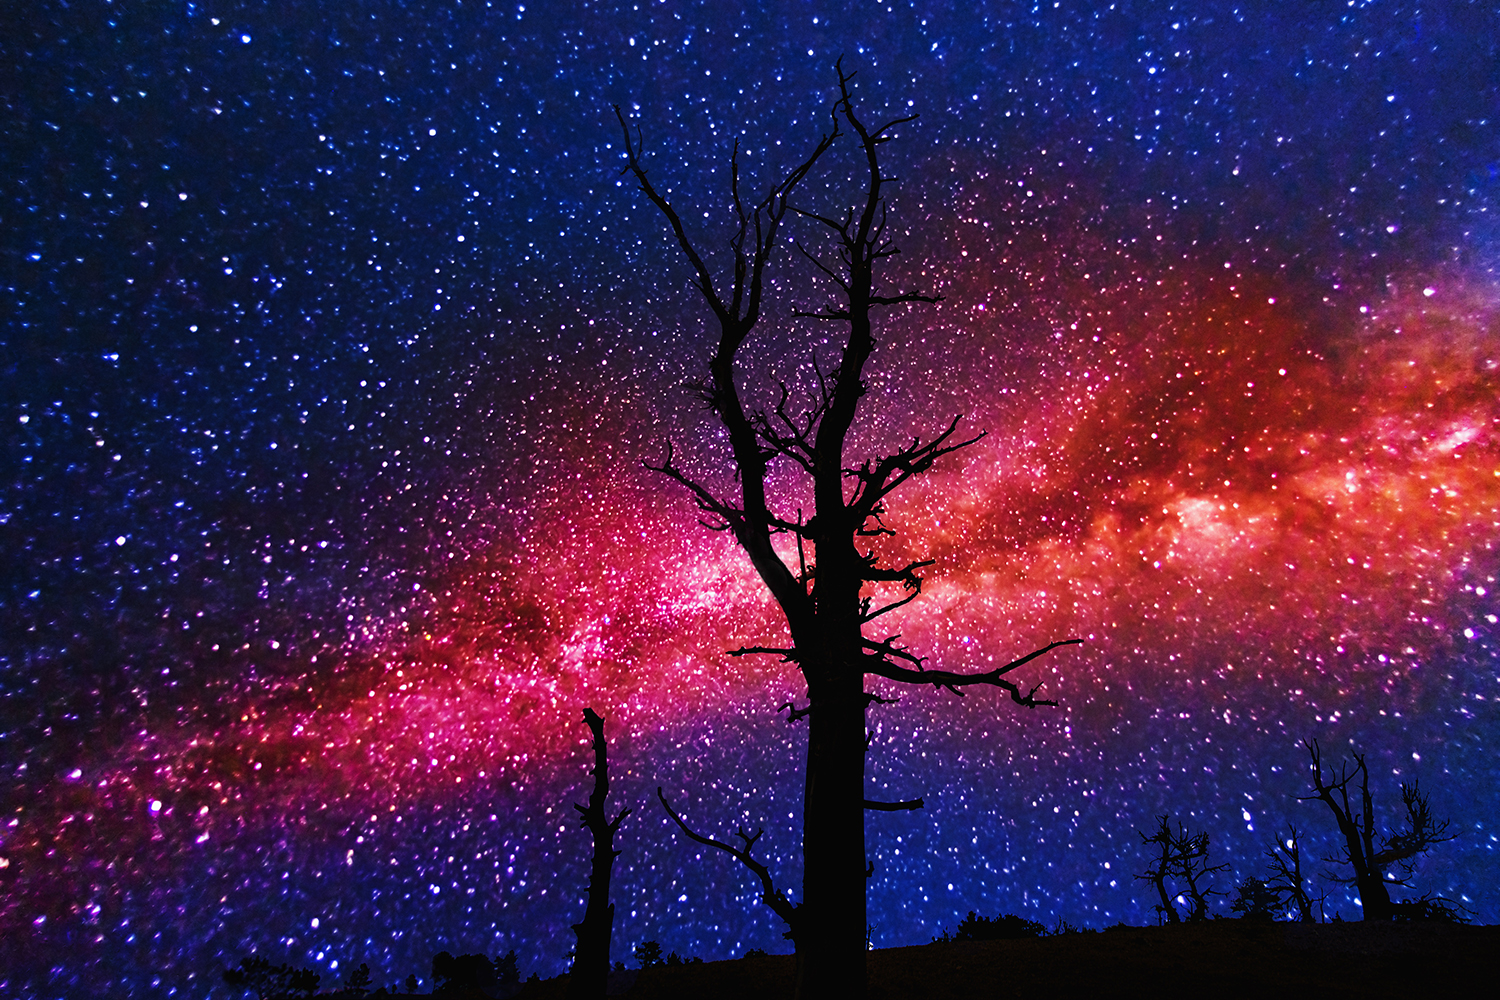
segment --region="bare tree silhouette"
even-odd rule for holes
[[[612,821],[607,818],[606,801],[609,790],[606,743],[603,730],[604,720],[591,708],[584,708],[584,720],[592,732],[595,763],[593,770],[594,784],[587,806],[574,804],[582,819],[582,825],[592,833],[593,852],[587,904],[584,919],[572,927],[578,940],[567,990],[568,1000],[602,997],[606,995],[614,906],[609,900],[612,865],[620,852],[614,849],[613,838],[624,818],[632,811],[624,808]]]
[[[1137,874],[1135,878],[1151,882],[1156,889],[1159,899],[1154,908],[1160,923],[1163,919],[1172,923],[1180,923],[1180,917],[1167,889],[1167,880],[1172,873],[1173,847],[1173,838],[1166,816],[1160,816],[1160,830],[1151,836],[1139,831],[1143,844],[1156,847],[1156,856],[1146,872]]]
[[[1150,836],[1140,832],[1143,844],[1156,847],[1156,855],[1150,868],[1135,877],[1153,883],[1160,901],[1155,907],[1160,917],[1171,923],[1182,922],[1173,898],[1184,898],[1188,909],[1186,920],[1194,922],[1208,919],[1208,896],[1225,894],[1213,888],[1210,875],[1229,869],[1229,864],[1208,865],[1209,835],[1205,833],[1192,834],[1180,823],[1174,833],[1167,816],[1159,816],[1159,828]],[[1173,880],[1176,893],[1168,891],[1168,879]]]
[[[669,224],[720,331],[703,397],[726,430],[739,485],[738,497],[726,499],[679,467],[670,446],[657,469],[691,492],[710,527],[732,533],[784,615],[791,643],[784,647],[742,647],[732,655],[772,654],[796,664],[807,684],[807,707],[789,707],[792,722],[806,717],[809,727],[804,793],[802,902],[794,905],[750,852],[758,836],[741,832],[741,848],[694,833],[661,795],[662,805],[690,838],[734,856],[761,880],[763,900],[785,921],[796,948],[796,996],[861,998],[865,992],[866,878],[864,810],[919,808],[920,798],[898,803],[872,803],[864,797],[867,707],[885,700],[865,691],[865,675],[961,693],[966,686],[985,685],[1003,690],[1021,707],[1050,705],[1008,678],[1014,669],[1074,639],[1054,643],[992,670],[972,674],[925,668],[923,659],[899,643],[899,635],[868,639],[866,625],[918,597],[925,560],[883,567],[871,540],[893,533],[881,521],[887,496],[943,458],[979,440],[957,438],[957,416],[932,438],[850,466],[844,451],[866,388],[863,373],[876,345],[872,312],[881,307],[938,301],[932,294],[878,291],[877,270],[898,251],[888,235],[884,189],[893,179],[880,170],[879,150],[912,115],[867,128],[853,105],[850,74],[840,64],[831,126],[805,159],[772,184],[764,197],[749,206],[741,199],[738,144],[730,158],[731,197],[738,225],[728,245],[734,268],[727,290],[714,277],[676,209],[647,175],[638,129],[634,135],[617,106],[629,171]],[[736,378],[737,355],[762,315],[765,274],[789,210],[823,226],[833,239],[834,254],[824,259],[798,245],[807,261],[837,289],[837,301],[822,309],[797,313],[847,327],[837,365],[826,375],[813,357],[818,379],[807,406],[796,405],[786,382],[774,382],[776,402],[765,409],[748,408]],[[857,145],[864,188],[853,208],[827,215],[796,209],[788,201],[831,145],[847,134]],[[772,462],[782,463],[811,488],[813,517],[773,510],[765,482]],[[900,584],[905,595],[875,608],[870,584]],[[783,559],[771,541],[789,535],[797,552],[795,567]]]
[[[1352,877],[1334,877],[1336,881],[1354,884],[1359,894],[1365,920],[1384,921],[1414,917],[1458,918],[1456,912],[1440,898],[1425,896],[1413,901],[1392,902],[1388,886],[1408,887],[1417,859],[1438,844],[1455,838],[1447,832],[1449,821],[1435,821],[1426,795],[1421,793],[1418,782],[1399,785],[1407,820],[1406,830],[1383,836],[1375,833],[1375,820],[1365,756],[1351,751],[1355,766],[1342,763],[1325,781],[1318,741],[1303,742],[1309,752],[1314,794],[1302,798],[1322,800],[1333,813],[1345,843],[1343,857],[1325,859],[1332,863],[1350,865]],[[1358,803],[1350,802],[1350,784],[1358,777]]]
[[[1265,883],[1270,890],[1277,893],[1283,905],[1290,903],[1295,905],[1301,922],[1314,924],[1318,919],[1313,910],[1314,902],[1306,887],[1307,879],[1303,872],[1300,850],[1300,835],[1295,826],[1288,824],[1289,837],[1278,839],[1266,853],[1271,865],[1271,876]],[[1317,901],[1320,907],[1323,899],[1321,894]]]

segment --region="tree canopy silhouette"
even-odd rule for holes
[[[997,687],[1023,708],[1054,704],[1012,680],[1013,671],[1054,648],[1081,640],[1057,641],[994,669],[972,673],[926,668],[924,658],[899,643],[900,636],[867,637],[870,623],[917,598],[927,560],[885,566],[873,543],[894,533],[882,522],[888,498],[904,484],[980,438],[958,436],[959,419],[897,451],[851,463],[844,453],[868,387],[864,373],[877,345],[874,317],[881,308],[939,301],[934,294],[880,288],[879,271],[898,251],[890,235],[885,192],[892,179],[880,167],[880,150],[915,114],[867,127],[857,108],[841,61],[830,126],[807,155],[750,204],[742,196],[738,143],[730,157],[730,194],[736,229],[727,244],[733,273],[716,278],[680,214],[647,172],[639,129],[633,133],[617,105],[628,171],[666,220],[719,331],[702,396],[726,432],[739,495],[724,497],[681,467],[670,445],[657,469],[692,494],[709,527],[731,533],[781,610],[791,640],[785,647],[742,646],[731,655],[771,654],[797,665],[807,685],[807,706],[789,706],[791,721],[809,721],[804,793],[802,899],[794,904],[752,852],[760,833],[739,832],[739,848],[692,831],[659,789],[662,805],[686,835],[735,857],[760,879],[763,900],[785,921],[796,948],[796,994],[800,997],[862,997],[865,989],[866,907],[865,810],[920,808],[921,798],[886,804],[865,799],[866,709],[885,700],[865,690],[867,675],[959,694],[973,686]],[[836,291],[831,304],[794,314],[840,325],[842,347],[832,371],[825,373],[814,354],[815,385],[795,391],[780,379],[761,386],[775,402],[756,408],[741,389],[740,352],[764,315],[767,265],[773,260],[788,212],[822,228],[832,241],[832,253],[821,255],[798,244],[804,258]],[[795,207],[790,200],[830,148],[845,138],[854,144],[861,186],[852,207],[822,212]],[[811,516],[774,507],[766,482],[774,465],[801,477],[814,505]],[[873,585],[900,585],[903,594],[876,607]],[[775,538],[787,538],[797,555],[791,563],[772,546]]]
[[[494,961],[484,954],[464,954],[456,957],[446,951],[438,952],[432,959],[433,994],[482,992],[492,996],[498,991],[509,991],[519,983],[516,953],[512,950],[504,956]]]
[[[1282,901],[1282,896],[1276,889],[1271,887],[1266,880],[1252,876],[1246,878],[1239,883],[1231,908],[1235,912],[1240,914],[1242,919],[1269,922],[1274,921]]]
[[[226,970],[223,974],[224,981],[229,985],[253,992],[259,1000],[279,1000],[300,995],[311,995],[316,993],[321,976],[308,968],[293,969],[289,964],[272,965],[268,959],[260,956],[252,956],[242,960],[238,968]]]
[[[637,945],[634,950],[634,956],[640,968],[645,968],[664,964],[661,946],[656,940],[650,940]]]
[[[362,963],[357,967],[351,968],[347,975],[344,983],[338,992],[340,996],[356,998],[364,996],[370,992],[371,974],[367,963]]]

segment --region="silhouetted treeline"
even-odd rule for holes
[[[225,983],[253,992],[259,1000],[277,1000],[284,997],[307,996],[316,993],[321,976],[308,968],[293,969],[288,963],[274,966],[264,957],[252,956],[241,961],[238,968],[226,970],[223,974]]]
[[[295,998],[317,996],[348,998],[376,997],[402,993],[416,994],[421,985],[416,975],[409,975],[403,984],[371,988],[372,977],[367,962],[351,969],[342,985],[330,992],[318,993],[321,975],[308,968],[295,969],[287,964],[273,966],[266,958],[251,956],[223,974],[224,982],[255,994],[257,1000],[291,1000]],[[465,954],[456,957],[444,950],[433,957],[431,971],[432,995],[469,995],[477,991],[489,997],[510,997],[520,988],[517,954],[513,951],[493,960],[482,954]]]
[[[488,995],[507,994],[519,985],[520,979],[516,954],[513,950],[493,961],[483,954],[465,954],[456,957],[446,951],[437,953],[432,960],[433,993],[438,995],[478,990]]]

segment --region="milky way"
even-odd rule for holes
[[[656,211],[622,176],[615,103],[641,128],[649,169],[708,247],[728,239],[727,150],[739,140],[748,184],[763,185],[827,129],[835,58],[844,55],[867,119],[921,114],[886,147],[898,256],[888,280],[943,298],[883,315],[853,451],[866,455],[959,422],[981,439],[893,497],[883,555],[933,560],[920,599],[890,617],[887,632],[946,670],[981,669],[1062,637],[1084,638],[1021,671],[1059,706],[1027,711],[978,688],[963,696],[870,683],[900,703],[871,708],[870,795],[925,800],[924,810],[869,818],[871,938],[876,948],[925,942],[972,910],[1089,926],[1154,922],[1138,834],[1164,812],[1211,835],[1222,890],[1265,870],[1263,853],[1291,821],[1317,857],[1336,850],[1332,819],[1307,802],[1306,740],[1367,755],[1382,822],[1396,822],[1401,781],[1419,780],[1457,836],[1422,862],[1410,892],[1443,894],[1488,923],[1500,915],[1496,583],[1500,537],[1500,287],[1496,283],[1500,22],[1484,5],[1318,5],[1267,14],[1229,5],[767,4],[486,4],[124,4],[93,1],[12,15],[4,34],[3,462],[0,696],[0,996],[229,995],[219,973],[251,953],[318,969],[328,987],[365,962],[379,985],[428,974],[433,952],[517,952],[523,974],[565,972],[589,859],[571,804],[587,795],[585,705],[606,716],[620,808],[614,959],[644,940],[710,960],[790,947],[745,872],[679,838],[651,798],[658,784],[706,832],[756,825],[777,880],[798,891],[802,730],[776,708],[805,694],[791,665],[725,651],[784,637],[774,606],[730,538],[705,529],[684,492],[647,468],[671,443],[696,475],[730,489],[724,444],[691,387],[707,371],[709,319]],[[743,358],[748,396],[765,402],[778,377],[802,392],[837,350],[837,331],[792,317],[827,293],[790,248],[776,263],[767,316]],[[849,150],[836,150],[803,189],[808,208],[835,210],[851,199]],[[1359,916],[1353,889],[1320,879],[1329,914]],[[771,492],[793,517],[801,495],[789,470],[773,470]]]

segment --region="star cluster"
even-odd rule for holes
[[[617,839],[615,958],[645,939],[710,960],[787,947],[747,876],[678,835],[651,799],[658,785],[705,832],[762,825],[767,863],[796,896],[803,729],[776,708],[803,695],[790,664],[725,651],[782,639],[777,613],[732,540],[701,525],[689,496],[649,468],[668,447],[715,488],[733,489],[723,440],[692,390],[707,368],[710,320],[657,212],[624,176],[616,104],[644,141],[646,166],[708,249],[729,238],[728,150],[738,142],[747,186],[762,187],[828,130],[834,60],[843,56],[867,120],[921,114],[885,146],[896,257],[886,281],[943,299],[882,314],[852,454],[869,455],[947,426],[984,436],[893,497],[879,551],[891,560],[932,559],[921,593],[885,629],[934,667],[980,670],[1061,637],[1084,638],[1021,671],[1059,706],[1026,712],[993,693],[870,688],[900,702],[871,708],[870,796],[925,799],[925,809],[868,819],[873,945],[921,944],[972,910],[1090,926],[1153,922],[1138,834],[1164,812],[1210,834],[1223,888],[1265,869],[1263,853],[1292,821],[1315,857],[1335,851],[1333,823],[1308,802],[1305,741],[1367,754],[1382,822],[1395,822],[1401,781],[1419,780],[1458,837],[1426,858],[1413,883],[1495,921],[1500,497],[1496,12],[1480,4],[1305,6],[970,3],[200,3],[144,5],[92,0],[16,14],[5,33],[0,496],[0,996],[228,995],[219,972],[252,953],[317,969],[327,987],[367,962],[378,985],[427,974],[433,952],[517,952],[523,974],[565,971],[589,861],[572,805],[588,794],[586,705],[607,717],[617,806],[634,808]],[[743,356],[747,395],[765,405],[778,377],[803,394],[837,353],[838,329],[792,317],[829,293],[789,246],[775,264],[766,317]],[[808,208],[840,211],[856,167],[839,146],[801,190]],[[769,483],[790,518],[807,499],[788,468]],[[1328,912],[1359,913],[1351,888],[1326,882]],[[798,221],[791,235],[817,253],[819,233]]]

